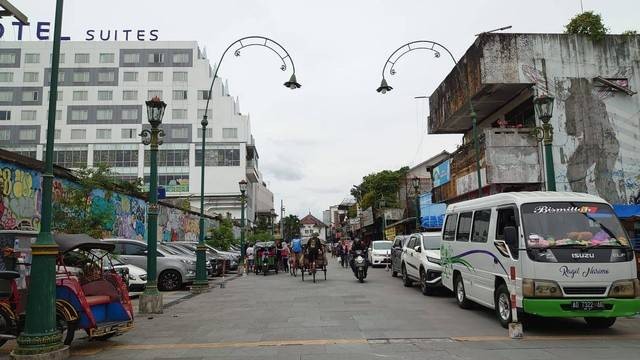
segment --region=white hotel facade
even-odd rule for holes
[[[139,132],[148,126],[144,102],[157,95],[168,104],[161,126],[166,135],[158,153],[159,185],[165,187],[168,198],[187,198],[193,207],[199,207],[202,129],[200,125],[213,74],[209,61],[194,42],[69,42],[62,42],[56,121],[54,163],[62,167],[75,168],[106,163],[124,179],[144,178],[146,184],[149,175],[148,150],[141,142]],[[206,135],[205,184],[205,209],[208,214],[230,214],[234,218],[240,218],[239,181],[244,178],[249,182],[246,219],[253,221],[256,213],[268,212],[273,206],[273,195],[266,187],[258,166],[258,154],[252,134],[249,117],[240,112],[237,100],[230,96],[226,85],[217,80],[213,89],[209,109],[209,124]],[[0,147],[42,160],[46,139],[51,59],[51,41],[1,41],[0,46]]]

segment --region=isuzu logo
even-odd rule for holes
[[[572,258],[577,259],[593,259],[595,258],[595,254],[593,253],[572,253]]]

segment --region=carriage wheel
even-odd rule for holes
[[[312,273],[313,279],[313,283],[316,283],[316,272],[315,265]]]
[[[304,275],[305,271],[304,268],[305,267],[301,268],[301,278],[304,283]]]
[[[326,277],[327,271],[326,264],[323,269],[324,274],[324,278],[325,282],[327,279],[327,275]]]

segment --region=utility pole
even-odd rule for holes
[[[280,229],[281,237],[283,241],[286,241],[284,231],[284,214],[285,210],[282,198],[281,200],[280,217]]]

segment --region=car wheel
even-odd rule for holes
[[[606,318],[598,317],[584,317],[585,321],[590,328],[595,329],[605,329],[610,327],[615,323],[617,318],[615,317]]]
[[[463,279],[461,275],[457,275],[454,280],[455,286],[456,301],[461,308],[465,309],[469,309],[473,306],[471,302],[466,296]]]
[[[427,282],[427,277],[425,272],[423,268],[420,271],[420,282],[421,290],[422,294],[426,296],[434,294],[433,293],[433,289]]]
[[[408,276],[406,269],[406,267],[403,263],[402,268],[402,275],[403,285],[406,287],[411,287],[412,285],[412,283]]]
[[[398,273],[397,275],[397,271],[393,270],[392,269],[391,276],[393,277],[397,277]]]
[[[508,328],[509,323],[511,323],[512,317],[511,298],[508,290],[505,284],[500,284],[496,290],[495,299],[495,308],[496,314],[500,323],[504,328]]]
[[[161,273],[158,279],[158,288],[163,291],[172,291],[179,290],[182,285],[181,276],[179,272],[174,270],[166,270]]]

